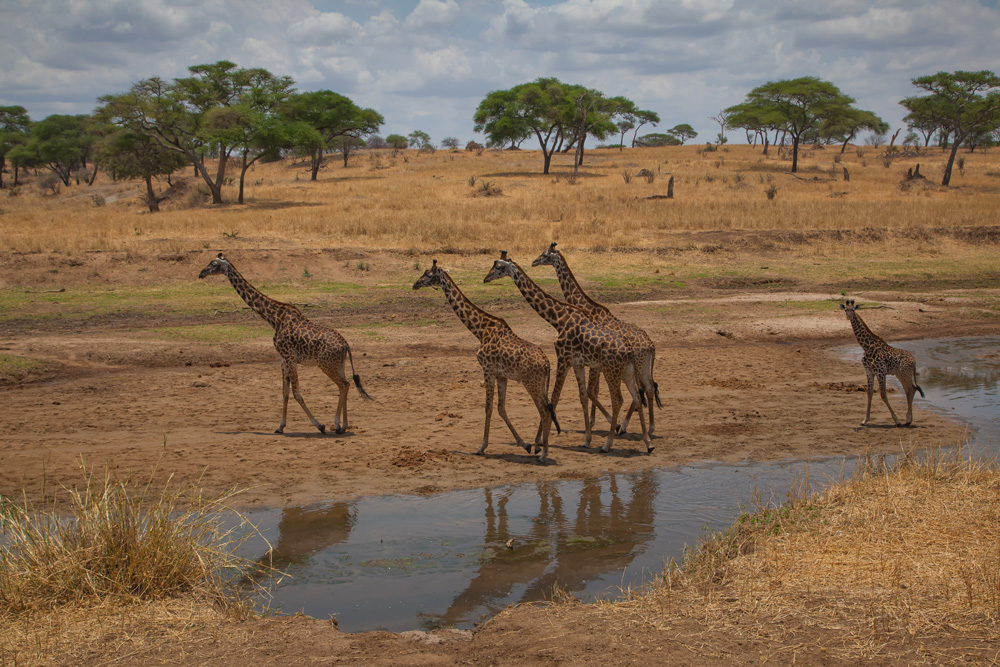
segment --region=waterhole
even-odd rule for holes
[[[316,618],[336,617],[341,631],[429,629],[439,627],[469,628],[511,604],[549,598],[556,586],[582,600],[618,597],[624,589],[639,587],[672,559],[681,560],[685,547],[694,545],[706,531],[724,529],[762,491],[765,501],[782,502],[787,491],[807,481],[813,491],[852,473],[857,463],[853,458],[837,458],[738,465],[709,464],[606,475],[599,478],[458,491],[431,496],[387,496],[279,510],[261,510],[250,515],[275,547],[275,566],[291,575],[275,588],[270,604],[284,613],[301,611]],[[1000,428],[1000,337],[917,341],[897,345],[915,353],[926,398],[916,398],[915,411],[934,409],[967,421],[972,431],[972,446],[977,455],[996,455]],[[855,346],[836,351],[840,357],[861,358],[860,349]],[[264,553],[264,542],[258,539],[247,544],[248,554]],[[863,400],[858,400],[858,420],[863,416]],[[884,409],[876,395],[873,410]],[[898,390],[890,399],[898,403],[902,395]],[[859,363],[859,382],[865,380]]]

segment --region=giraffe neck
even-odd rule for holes
[[[503,321],[499,318],[491,315],[471,302],[447,273],[442,273],[441,287],[445,295],[456,314],[465,325],[478,339],[482,340],[483,334],[487,324],[494,324]]]
[[[609,312],[607,308],[591,299],[585,292],[579,284],[562,255],[558,254],[554,266],[561,289],[568,302],[581,307],[588,311]]]
[[[512,271],[512,279],[525,299],[534,310],[553,327],[561,330],[566,320],[566,315],[574,309],[571,305],[553,298],[538,286],[517,264],[511,263]]]
[[[867,352],[885,344],[883,340],[872,331],[857,314],[852,312],[850,319],[853,331],[859,344]]]
[[[252,309],[276,330],[290,309],[297,311],[295,307],[277,301],[265,295],[254,287],[230,264],[226,271],[226,275],[234,289],[247,304]]]

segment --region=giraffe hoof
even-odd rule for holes
[[[610,450],[610,448],[602,447],[601,447],[599,451],[602,453],[608,453]]]
[[[655,449],[655,447],[653,446],[649,446],[648,445],[646,454],[652,454]]]
[[[346,427],[338,427],[340,428],[335,428],[335,434],[344,434],[346,431]]]
[[[273,432],[276,434],[283,434],[284,430],[283,427],[279,427]]]
[[[531,454],[531,445],[524,444],[520,445],[523,449],[524,449],[526,453]]]
[[[326,428],[324,424],[319,424],[318,427],[317,427],[320,433],[326,433]]]
[[[617,425],[615,428],[615,433],[618,434],[624,433],[625,429],[622,425]]]

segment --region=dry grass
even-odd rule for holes
[[[0,619],[4,621],[70,605],[125,604],[191,593],[236,612],[245,604],[232,594],[232,583],[259,569],[255,563],[235,555],[235,551],[252,533],[238,515],[225,507],[236,492],[216,498],[205,498],[196,485],[180,487],[167,482],[162,489],[118,478],[112,471],[100,477],[84,469],[86,482],[82,489],[70,488],[52,496],[43,508],[0,497]],[[235,518],[227,527],[222,522],[230,515]]]
[[[623,614],[634,624],[666,631],[684,617],[697,617],[706,633],[720,630],[769,645],[772,658],[783,653],[790,662],[796,655],[824,655],[837,660],[997,660],[1000,629],[1000,471],[996,466],[963,459],[960,448],[905,456],[890,469],[881,461],[867,461],[853,478],[814,496],[797,491],[783,507],[762,507],[743,516],[727,533],[709,538],[679,568],[669,569],[651,591],[606,608],[605,614]],[[689,639],[693,647],[703,639],[694,634]]]
[[[589,151],[580,178],[570,183],[570,156],[557,156],[550,175],[542,175],[538,151],[408,153],[404,155],[376,152],[358,155],[346,169],[332,162],[315,183],[308,181],[307,164],[290,161],[260,166],[248,175],[247,205],[205,206],[197,192],[200,183],[186,170],[173,175],[179,193],[163,204],[162,214],[144,213],[138,185],[98,180],[94,187],[74,186],[53,197],[29,183],[15,196],[0,200],[0,233],[8,250],[27,252],[106,250],[168,253],[209,247],[257,248],[289,243],[306,247],[346,246],[404,250],[454,249],[472,251],[506,245],[513,251],[533,252],[555,238],[588,249],[657,248],[668,233],[713,230],[775,230],[799,233],[814,230],[905,230],[994,225],[999,184],[1000,152],[966,154],[965,175],[956,175],[952,189],[933,186],[943,170],[945,154],[936,148],[885,167],[874,156],[860,157],[848,150],[837,163],[838,148],[807,149],[798,179],[787,172],[791,163],[747,146],[734,146],[706,154],[697,146]],[[918,162],[930,182],[924,187],[899,188],[904,173]],[[668,175],[675,176],[675,199],[645,199],[664,190]],[[622,180],[623,170],[646,168],[658,178]],[[870,234],[830,238],[835,245],[854,239],[870,243]],[[226,201],[235,200],[235,186],[226,186]],[[844,166],[850,170],[851,181],[841,181]],[[776,186],[777,194],[769,201],[766,192]]]

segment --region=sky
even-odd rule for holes
[[[714,139],[720,127],[709,117],[743,100],[749,89],[769,81],[812,75],[831,82],[896,128],[903,124],[899,99],[920,93],[910,79],[939,71],[1000,69],[1000,9],[996,0],[501,0],[0,0],[0,105],[23,105],[35,121],[52,114],[92,113],[100,95],[123,92],[140,79],[157,76],[167,80],[188,75],[188,66],[225,60],[293,77],[298,91],[330,89],[384,115],[381,136],[424,130],[438,146],[445,137],[484,140],[473,132],[475,110],[486,94],[545,76],[626,97],[660,116],[659,132],[685,122],[699,133],[696,143]],[[730,141],[742,141],[742,134],[729,131]]]

